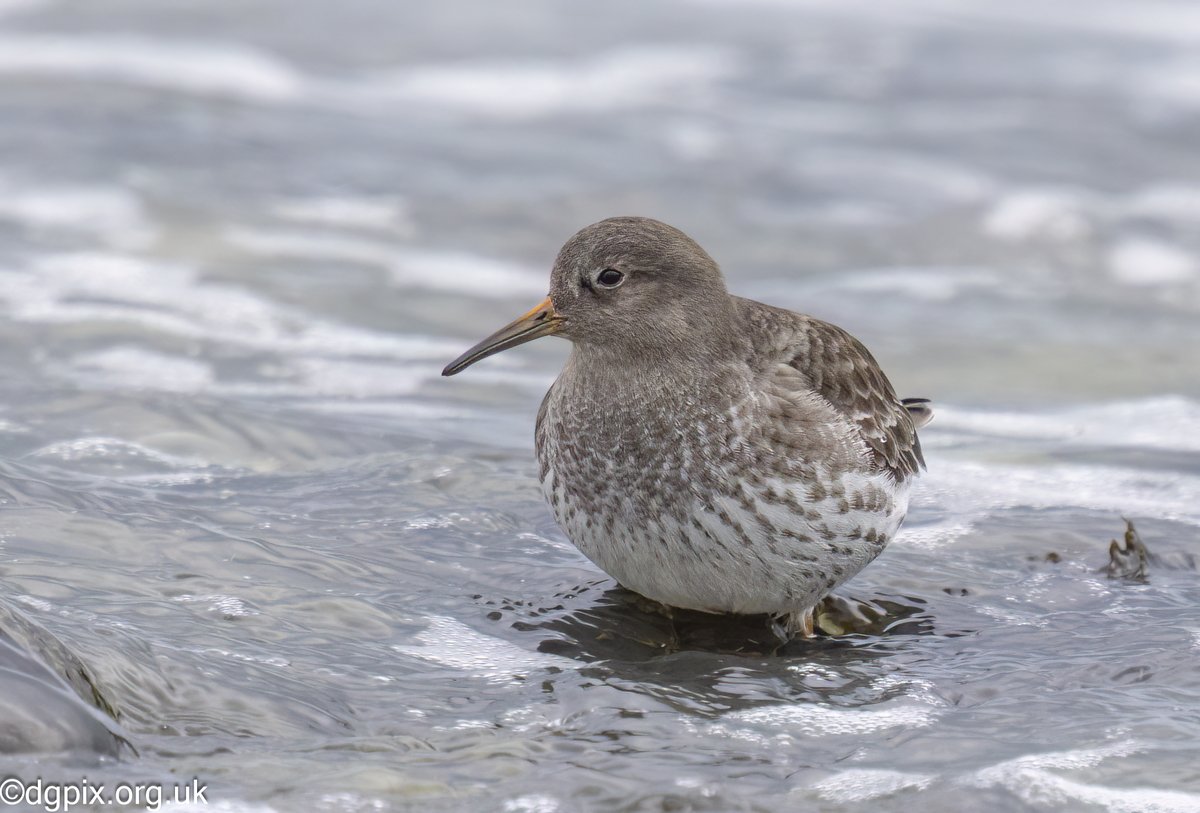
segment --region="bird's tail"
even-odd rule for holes
[[[909,413],[913,420],[915,428],[920,428],[928,424],[934,414],[929,399],[921,398],[904,398],[902,403]]]

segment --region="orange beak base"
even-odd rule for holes
[[[444,368],[442,372],[442,376],[452,376],[484,358],[544,336],[553,334],[559,331],[563,320],[555,311],[551,299],[548,297],[528,312],[476,344]]]

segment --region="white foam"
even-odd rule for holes
[[[1108,263],[1111,276],[1119,282],[1129,285],[1140,286],[1167,285],[1195,280],[1200,272],[1200,267],[1195,256],[1179,247],[1164,241],[1138,237],[1121,240],[1109,252]]]
[[[919,205],[919,200],[932,200],[938,203],[971,204],[987,199],[994,194],[997,184],[994,178],[963,162],[929,157],[912,151],[897,149],[887,151],[838,146],[807,149],[797,157],[795,171],[801,176],[830,186],[877,189],[903,201],[908,208]]]
[[[866,269],[849,273],[841,273],[813,281],[812,286],[848,291],[899,294],[917,300],[932,302],[946,302],[970,292],[982,290],[997,291],[1005,285],[1003,276],[993,270],[978,268],[922,268],[896,267],[881,269]]]
[[[206,466],[206,462],[195,458],[179,457],[130,441],[118,438],[97,436],[88,436],[70,440],[51,443],[28,453],[27,457],[48,458],[69,462],[100,458],[116,458],[120,459],[139,458],[146,461],[173,467],[187,467]]]
[[[103,349],[47,365],[47,371],[92,389],[122,388],[174,392],[217,392],[250,396],[347,397],[395,396],[412,393],[425,382],[437,379],[443,363],[461,352],[462,343],[423,336],[383,333],[336,323],[229,284],[204,282],[189,268],[120,254],[87,252],[37,257],[25,271],[0,271],[0,314],[6,311],[15,321],[78,324],[105,322],[133,324],[153,333],[250,350],[278,353],[275,363],[260,365],[249,380],[221,380],[208,362],[127,345]]]
[[[1194,496],[1200,492],[1200,477],[1172,472],[1161,472],[1096,465],[1069,465],[1025,466],[993,463],[989,464],[942,459],[937,462],[915,490],[912,513],[918,513],[921,506],[932,503],[955,515],[953,525],[960,526],[997,511],[1019,507],[1028,509],[1077,508],[1117,514],[1153,516],[1200,524],[1200,508]]]
[[[225,800],[207,800],[208,793],[206,791],[206,802],[184,802],[164,801],[159,810],[170,813],[278,813],[277,809],[266,805],[246,802]],[[164,793],[169,796],[169,789]]]
[[[414,231],[408,207],[401,199],[393,197],[370,197],[324,196],[323,197],[289,198],[276,201],[272,208],[273,213],[283,219],[296,222],[344,228],[377,230],[406,235]]]
[[[1011,193],[1000,198],[983,217],[982,228],[989,235],[1003,240],[1022,241],[1041,237],[1063,242],[1081,239],[1091,233],[1091,225],[1085,213],[1085,201],[1078,191],[1046,189],[1028,189]]]
[[[255,103],[305,105],[369,115],[422,108],[501,118],[529,118],[567,111],[600,111],[635,107],[707,92],[716,83],[741,69],[731,50],[715,47],[649,44],[578,58],[416,64],[358,76],[330,78],[304,74],[280,57],[238,44],[129,36],[8,33],[0,35],[0,75],[131,86],[175,93]]]
[[[73,186],[42,186],[32,188],[0,178],[0,220],[7,220],[34,229],[84,233],[95,237],[114,247],[137,248],[148,244],[156,232],[147,219],[140,200],[128,190],[115,187]]]
[[[974,528],[974,520],[959,520],[958,519],[918,525],[911,521],[902,527],[899,535],[900,543],[923,549],[932,550],[944,547],[969,534]],[[923,486],[919,483],[914,490],[920,492]],[[924,499],[921,504],[927,504]]]
[[[306,408],[330,414],[353,414],[360,417],[366,415],[413,421],[460,421],[479,420],[479,413],[466,408],[459,404],[444,402],[417,403],[393,400],[389,401],[371,401],[356,403],[348,403],[342,400],[315,400],[306,404]]]
[[[1015,189],[998,198],[981,217],[981,229],[996,239],[1018,242],[1041,239],[1062,243],[1089,240],[1098,230],[1127,231],[1139,220],[1150,220],[1189,227],[1200,221],[1200,187],[1173,182],[1149,184],[1133,193],[1108,195],[1087,188],[1035,187]],[[1196,259],[1181,248],[1161,240],[1131,235],[1116,243],[1108,253],[1110,272],[1114,278],[1127,284],[1151,285],[1190,279],[1196,276]]]
[[[1098,747],[1061,752],[1050,752],[1028,755],[1009,760],[979,771],[974,775],[979,781],[987,783],[1001,783],[1014,772],[1033,769],[1040,770],[1054,768],[1076,770],[1095,766],[1110,758],[1127,756],[1144,750],[1143,746],[1136,741],[1128,740],[1106,744]]]
[[[242,599],[234,596],[220,594],[198,595],[185,594],[174,597],[175,601],[183,603],[192,603],[206,605],[205,609],[210,612],[217,613],[227,617],[245,617],[259,614],[248,606]]]
[[[661,132],[661,137],[677,156],[688,161],[705,161],[713,158],[726,146],[728,139],[721,131],[710,125],[695,121],[680,121],[667,124]]]
[[[54,605],[43,599],[27,595],[19,595],[14,598],[20,603],[35,610],[43,612],[53,612],[55,609]]]
[[[888,796],[903,790],[923,790],[933,783],[936,777],[925,774],[912,774],[889,770],[871,769],[850,769],[815,783],[812,787],[821,797],[834,802],[859,802],[868,801]]]
[[[1200,403],[1178,396],[1157,397],[1036,413],[1022,413],[958,409],[952,406],[936,406],[936,424],[928,431],[931,435],[947,432],[965,432],[1024,441],[1043,441],[1071,447],[1149,448],[1170,451],[1200,451]]]
[[[1044,771],[1027,771],[1009,786],[1022,799],[1060,809],[1062,804],[1076,802],[1097,806],[1113,813],[1195,813],[1200,810],[1200,793],[1165,790],[1147,787],[1116,788],[1077,782]]]
[[[478,296],[509,297],[516,294],[544,296],[547,289],[547,272],[516,264],[463,252],[418,250],[410,250],[399,255],[392,267],[392,275],[396,282],[409,286],[429,287],[471,293]]]
[[[236,228],[226,232],[226,239],[239,248],[263,256],[286,257],[356,263],[386,269],[396,283],[408,287],[444,290],[480,296],[510,297],[515,294],[544,295],[546,290],[546,273],[521,265],[465,252],[397,246],[383,241],[341,234]]]
[[[775,705],[727,714],[723,719],[729,722],[780,729],[788,735],[819,736],[832,736],[873,733],[894,728],[918,728],[932,725],[939,713],[933,706],[908,702],[879,704],[873,707],[843,708],[812,704],[799,704]]]
[[[1076,802],[1097,806],[1113,813],[1193,813],[1200,808],[1200,794],[1154,788],[1115,788],[1078,782],[1056,774],[1050,769],[1077,770],[1093,767],[1108,759],[1123,757],[1145,750],[1143,745],[1134,741],[1123,741],[1096,748],[1024,756],[980,770],[967,780],[969,784],[985,787],[1002,786],[1027,803],[1054,809]]]
[[[67,369],[69,376],[75,380],[106,388],[162,391],[182,393],[196,393],[212,389],[214,382],[214,371],[209,363],[196,359],[160,353],[135,346],[118,346],[101,351],[77,355],[71,359]]]
[[[561,808],[559,801],[553,797],[545,794],[529,794],[504,801],[502,809],[506,813],[557,813]]]
[[[943,444],[926,443],[929,468],[913,491],[909,525],[902,530],[896,543],[931,549],[941,548],[970,533],[982,518],[1013,508],[1052,509],[1075,508],[1117,515],[1152,516],[1200,525],[1200,509],[1194,497],[1200,490],[1200,476],[1176,470],[1158,470],[1088,462],[1048,462],[1046,455],[1056,449],[1139,449],[1175,453],[1200,451],[1200,404],[1185,398],[1171,396],[1037,413],[1013,413],[963,410],[938,404],[936,423],[922,433],[926,440],[940,439]],[[965,443],[1003,444],[1006,459],[992,459],[977,453],[968,458],[940,451],[943,446],[960,447]],[[1038,458],[1031,463],[1010,462],[1014,453],[1033,451]],[[1039,625],[1038,619],[1009,614],[1002,620]],[[922,519],[931,508],[946,518],[930,522]]]
[[[0,37],[0,74],[65,78],[82,82],[112,82],[200,95],[263,102],[291,101],[300,97],[304,89],[304,80],[281,60],[247,48],[221,43],[204,43],[130,37],[112,37],[27,34],[6,34]]]
[[[905,697],[921,701],[933,707],[939,707],[944,705],[944,699],[938,694],[936,684],[926,679],[909,677],[896,673],[887,673],[875,678],[871,681],[870,688],[873,692],[890,694],[899,689],[903,689]]]
[[[492,682],[508,682],[523,674],[543,671],[551,667],[572,668],[577,664],[568,658],[541,653],[529,652],[503,640],[482,634],[453,618],[441,616],[433,616],[428,619],[428,626],[415,637],[420,645],[393,645],[395,651],[450,668],[463,671]]]
[[[318,798],[318,803],[313,809],[321,811],[343,811],[347,813],[386,813],[393,810],[393,806],[383,799],[366,797],[356,792],[322,793]],[[367,785],[375,784],[369,780],[365,781],[360,777],[359,781]],[[308,802],[308,794],[304,794],[305,802]],[[292,810],[296,809],[293,805]]]
[[[428,380],[439,375],[439,366],[401,365],[383,362],[370,362],[341,359],[306,358],[296,360],[289,365],[296,378],[279,386],[254,385],[250,388],[265,393],[285,394],[289,393],[308,396],[330,396],[359,398],[403,396],[413,394]]]
[[[1026,626],[1038,629],[1044,629],[1050,627],[1050,622],[1042,611],[1030,612],[1007,608],[998,607],[991,605],[979,605],[976,610],[987,616],[1008,626]]]
[[[0,433],[15,434],[24,434],[30,432],[28,427],[8,420],[0,417]]]
[[[563,111],[593,111],[635,107],[688,94],[702,93],[715,82],[736,72],[738,65],[730,53],[722,49],[663,45],[621,49],[594,56],[570,60],[534,60],[499,62],[466,62],[438,65],[418,65],[367,78],[359,84],[359,94],[365,97],[377,96],[494,117],[515,118],[535,117]]]
[[[1124,202],[1125,212],[1130,215],[1192,224],[1200,222],[1200,187],[1175,183],[1151,184],[1128,197]]]
[[[462,349],[458,343],[424,337],[382,333],[338,324],[266,299],[250,291],[229,285],[202,282],[190,268],[126,255],[101,252],[40,255],[27,271],[0,271],[0,304],[6,305],[12,318],[19,321],[68,323],[94,321],[126,322],[168,334],[290,354],[305,354],[318,357],[381,356],[394,360],[444,360]]]

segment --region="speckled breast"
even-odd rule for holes
[[[898,529],[907,508],[908,485],[863,466],[835,465],[770,445],[771,433],[758,430],[765,417],[761,399],[752,394],[734,395],[715,409],[696,408],[707,401],[683,394],[668,408],[646,409],[646,400],[618,403],[614,399],[573,397],[561,380],[547,395],[538,420],[536,438],[542,488],[560,526],[580,551],[625,587],[668,605],[713,612],[778,613],[805,610],[872,560]]]

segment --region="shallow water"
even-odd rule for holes
[[[1065,2],[773,2],[547,3],[236,2],[80,4],[6,0],[0,17],[0,601],[68,650],[48,661],[83,664],[134,748],[116,760],[84,754],[0,756],[0,776],[174,783],[200,777],[216,810],[840,810],[1023,810],[1200,810],[1200,362],[1200,11],[1190,2]],[[735,292],[815,314],[846,326],[874,350],[903,395],[934,397],[939,413],[923,436],[928,463],[903,534],[841,593],[895,609],[888,631],[794,645],[778,655],[739,655],[696,643],[672,650],[668,630],[570,547],[539,500],[531,423],[566,347],[540,342],[443,381],[441,365],[541,297],[555,248],[578,226],[617,212],[655,215],[687,229],[719,259]],[[1147,583],[1109,579],[1100,569],[1128,516],[1155,555]]]

